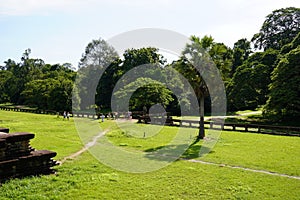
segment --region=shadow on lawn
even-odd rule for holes
[[[154,154],[147,154],[146,157],[150,159],[154,159],[164,161],[169,161],[168,157],[169,157],[174,160],[175,157],[177,161],[179,158],[188,159],[193,159],[201,157],[199,155],[200,149],[205,152],[208,152],[213,153],[213,151],[210,151],[210,149],[204,146],[202,146],[202,141],[200,141],[196,139],[189,147],[187,144],[175,145],[169,145],[161,146],[154,148],[150,148],[144,151],[150,153],[154,152],[152,153]]]

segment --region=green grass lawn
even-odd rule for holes
[[[89,153],[85,152],[74,160],[68,160],[62,165],[54,167],[58,172],[53,175],[10,180],[0,186],[0,199],[299,199],[300,180],[252,172],[239,169],[234,169],[217,165],[209,165],[190,162],[186,160],[179,160],[157,171],[136,174],[118,171],[102,164]],[[199,158],[198,154],[202,143],[197,143],[190,147],[182,157],[187,158],[250,168],[267,170],[290,175],[300,176],[300,137],[288,137],[236,132],[222,132],[216,145],[208,155]],[[53,115],[45,115],[0,111],[0,127],[9,127],[11,132],[31,132],[37,134],[30,144],[37,149],[46,149],[58,152],[56,159],[60,160],[69,155],[81,149],[83,145],[76,131],[73,120],[65,121]],[[113,144],[130,151],[139,151],[144,152],[158,149],[167,144],[176,132],[177,127],[164,127],[156,134],[148,138],[142,138],[137,131],[130,132],[130,124],[125,130],[121,130],[111,121],[107,121],[101,124],[103,129],[110,129],[107,137]],[[198,132],[193,129],[186,129],[186,133],[193,136]],[[161,129],[158,127],[152,127],[148,132]],[[143,125],[139,125],[143,131]]]
[[[35,134],[35,138],[31,142],[32,146],[37,149],[46,149],[58,152],[57,160],[77,151],[82,147],[82,143],[76,131],[72,117],[69,121],[65,120],[64,122],[62,117],[59,118],[55,115],[46,115],[26,113],[19,112],[5,111],[0,111],[0,127],[6,127],[10,129],[10,132],[30,132]]]

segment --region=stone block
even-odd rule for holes
[[[56,152],[45,150],[39,150],[35,151],[30,145],[30,140],[34,138],[34,134],[30,133],[22,132],[8,134],[8,129],[2,128],[0,134],[0,182],[9,178],[21,177],[30,175],[47,174],[51,173],[54,171],[50,168],[58,164],[53,160],[51,159],[56,156]]]

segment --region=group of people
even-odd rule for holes
[[[130,111],[129,110],[126,114],[126,118],[128,119],[132,119],[132,112]]]
[[[102,112],[99,116],[99,118],[100,118],[103,123],[105,121],[103,120],[107,117],[111,117],[111,118],[116,120],[117,119],[121,116],[119,115],[123,115],[125,119],[132,119],[132,112],[128,111],[129,112],[122,113],[114,112],[110,112],[106,115],[105,116]]]
[[[70,118],[70,114],[71,116],[70,112],[64,111],[63,114],[63,120],[67,119],[68,121]],[[109,113],[108,116],[110,116],[114,119],[118,119],[119,115],[119,113],[115,112],[113,113]],[[125,118],[128,119],[132,119],[132,112],[128,111],[129,112],[123,113]],[[102,112],[98,117],[100,118],[103,123],[104,121],[104,120],[106,117]],[[59,113],[57,113],[58,118],[59,117]]]
[[[63,118],[64,120],[67,119],[69,120],[70,118],[70,113],[65,111],[63,113]]]

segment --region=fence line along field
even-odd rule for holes
[[[245,132],[223,131],[216,145],[208,155],[200,158],[198,154],[201,147],[201,142],[192,145],[179,160],[159,170],[151,172],[136,174],[120,172],[102,164],[87,151],[77,156],[67,160],[61,165],[55,167],[56,174],[43,176],[34,176],[21,179],[14,179],[4,182],[0,187],[0,199],[60,199],[64,198],[73,199],[79,198],[84,199],[295,199],[299,198],[300,180],[296,178],[300,176],[300,137],[294,137],[253,134]],[[13,132],[25,131],[36,134],[30,145],[38,149],[47,149],[57,152],[56,160],[61,160],[79,151],[84,147],[78,135],[72,118],[68,121],[53,115],[44,115],[7,111],[0,111],[0,127],[7,127]],[[112,143],[128,150],[147,151],[165,145],[177,127],[165,127],[157,134],[148,139],[129,137],[116,126],[113,120],[107,120],[100,125],[105,129],[109,129],[107,136]],[[285,177],[269,174],[260,173],[259,170],[289,175]],[[252,172],[242,168],[253,169]],[[226,167],[228,166],[236,166],[240,168]],[[191,160],[204,162],[189,162]],[[204,163],[215,163],[210,165]]]

